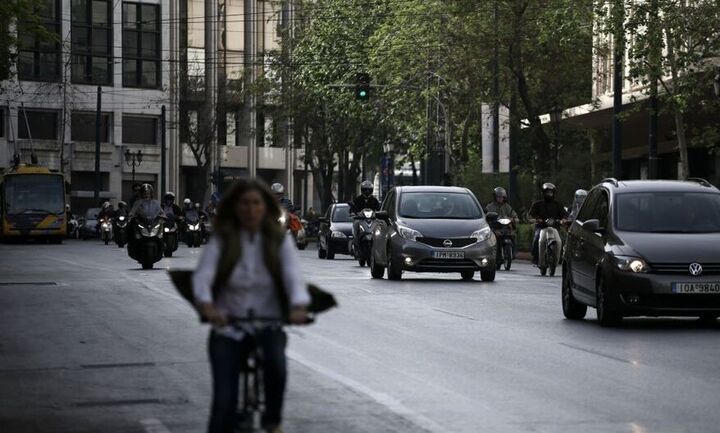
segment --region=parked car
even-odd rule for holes
[[[563,270],[562,303],[564,314],[569,319],[578,320],[584,318],[588,306],[596,308],[599,323],[604,326],[617,324],[626,316],[698,316],[706,320],[715,320],[720,314],[720,191],[705,180],[697,179],[686,182],[674,181],[621,181],[607,179],[591,190],[569,231]]]
[[[349,243],[352,239],[352,232],[353,220],[350,205],[345,203],[337,203],[330,206],[324,216],[319,218],[320,224],[318,239],[318,258],[333,260],[336,254],[350,255]]]
[[[377,223],[374,233],[370,267],[373,278],[382,278],[386,268],[389,280],[400,280],[404,271],[425,272],[456,272],[461,274],[463,280],[471,280],[478,270],[483,281],[494,281],[496,272],[496,239],[474,194],[466,188],[429,186],[414,187],[396,187],[387,194],[380,211],[376,213]]]
[[[79,227],[80,237],[84,240],[95,238],[99,237],[99,232],[97,228],[98,222],[98,216],[101,210],[100,208],[89,208],[86,212],[83,218],[80,219],[79,223]]]

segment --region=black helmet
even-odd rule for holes
[[[503,198],[507,198],[507,193],[505,189],[501,187],[497,187],[493,190],[493,194],[495,198],[501,197]]]
[[[166,194],[164,196],[164,201],[170,201],[174,202],[175,200],[175,194],[171,192],[166,192]]]
[[[119,201],[118,204],[118,209],[122,209],[125,208],[126,204],[124,201]]]
[[[360,187],[361,191],[362,194],[368,197],[372,194],[374,189],[373,185],[370,181],[366,180],[362,182]]]
[[[151,184],[146,183],[141,186],[141,191],[143,194],[148,193],[152,194],[154,193],[154,189]]]

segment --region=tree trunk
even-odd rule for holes
[[[674,48],[675,44],[674,35],[668,26],[665,29],[666,34],[667,56],[670,67],[672,82],[673,94],[669,95],[673,101],[673,105],[675,128],[678,144],[679,159],[678,174],[678,179],[682,180],[686,180],[689,176],[688,148],[684,120],[684,114],[681,108],[676,101],[674,101],[675,92],[674,88],[677,84],[679,80],[679,73]]]

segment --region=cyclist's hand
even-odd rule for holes
[[[289,318],[290,323],[294,325],[300,325],[308,323],[308,313],[306,307],[302,307],[295,307],[290,311]]]
[[[218,326],[223,326],[227,325],[227,318],[221,313],[217,311],[212,303],[204,303],[200,305],[201,312],[206,319],[212,324]]]

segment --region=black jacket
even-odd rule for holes
[[[365,209],[371,209],[375,211],[380,210],[380,204],[378,200],[373,196],[367,197],[361,194],[354,199],[352,203],[353,212],[357,213]]]
[[[563,205],[559,202],[555,200],[550,201],[542,200],[534,202],[529,212],[530,218],[543,220],[550,219],[555,219],[559,220],[567,218],[567,213]]]

